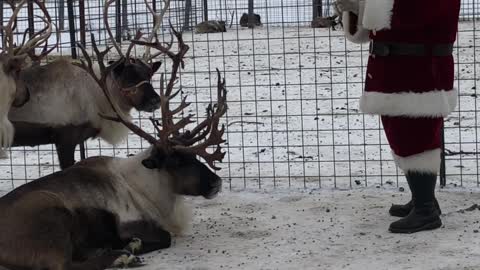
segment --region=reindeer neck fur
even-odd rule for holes
[[[191,210],[185,205],[183,197],[174,193],[171,183],[171,176],[164,170],[154,170],[144,167],[141,162],[149,156],[153,148],[152,147],[134,156],[124,159],[114,159],[109,167],[110,170],[118,175],[119,185],[127,185],[136,196],[137,202],[141,207],[143,211],[148,212],[149,216],[157,222],[166,230],[172,233],[180,234],[188,229],[191,216]]]
[[[103,114],[113,116],[114,114],[102,90],[88,72],[72,64],[70,60],[62,59],[46,65],[31,67],[20,73],[20,80],[30,90],[31,98],[24,106],[17,108],[10,108],[9,117],[10,121],[42,124],[52,127],[60,127],[70,125],[79,125],[90,123],[92,127],[99,130],[98,136],[112,144],[117,144],[127,137],[128,131],[122,124],[106,120],[98,115]],[[126,105],[120,96],[118,89],[111,87],[110,92],[113,101],[118,107],[126,119],[130,119],[131,106]],[[95,70],[99,70],[97,65]]]

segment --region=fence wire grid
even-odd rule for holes
[[[229,108],[225,122],[227,143],[224,148],[227,154],[219,172],[224,179],[225,186],[233,189],[281,187],[334,188],[347,189],[379,185],[397,186],[404,181],[401,173],[395,166],[378,117],[361,114],[358,110],[358,102],[362,91],[368,47],[346,42],[341,28],[311,28],[312,17],[332,15],[331,0],[268,0],[260,1],[244,0],[187,0],[172,1],[159,36],[169,41],[168,20],[177,29],[182,30],[185,41],[190,47],[186,60],[186,67],[181,73],[179,84],[192,103],[188,111],[197,114],[197,120],[203,120],[205,107],[216,96],[216,68],[220,69],[227,82]],[[445,164],[447,185],[479,187],[479,109],[477,89],[480,82],[480,64],[476,55],[480,50],[479,12],[480,0],[462,1],[461,18],[455,50],[456,86],[459,90],[458,108],[445,120]],[[90,48],[90,34],[94,34],[101,47],[109,44],[102,15],[103,1],[97,0],[63,1],[46,2],[50,15],[61,31],[58,37],[59,48],[51,54],[77,57],[78,51],[72,44],[80,41]],[[16,147],[9,149],[9,158],[0,160],[0,186],[7,190],[59,170],[55,147],[51,145],[35,147]],[[108,13],[109,22],[117,40],[126,47],[137,29],[149,32],[153,24],[143,0],[117,0]],[[114,147],[98,139],[88,141],[85,146],[85,156],[105,155],[125,157],[149,146],[146,142],[131,133],[125,142]],[[205,20],[225,20],[227,25],[227,33],[196,34],[195,25]],[[39,19],[29,20],[26,7],[18,17],[18,40],[29,25],[39,30],[43,25]],[[261,16],[262,25],[251,28],[240,26],[240,17],[249,10]],[[134,122],[153,133],[147,114],[133,111]],[[2,1],[1,23],[6,24],[11,14],[9,6]],[[160,74],[153,78],[154,85],[158,90]],[[162,8],[162,1],[155,1],[154,8]],[[76,161],[80,160],[80,151],[77,146]],[[34,14],[41,15],[40,10],[32,9]],[[168,60],[163,69],[168,74]],[[141,47],[136,50],[137,56],[142,53]],[[51,37],[53,44],[57,37]]]

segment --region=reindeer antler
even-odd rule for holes
[[[52,48],[48,49],[48,40],[51,35],[52,31],[52,25],[51,18],[46,7],[44,3],[39,0],[32,0],[43,12],[45,17],[40,17],[46,25],[43,29],[36,33],[26,42],[26,32],[25,32],[23,41],[21,45],[17,47],[14,46],[13,39],[13,30],[15,29],[16,23],[15,22],[19,12],[27,0],[22,0],[15,8],[9,21],[5,27],[3,27],[4,32],[3,47],[4,52],[10,55],[17,55],[28,54],[33,61],[39,61],[58,46],[58,37],[57,42]],[[43,51],[39,56],[35,55],[35,48],[39,46],[44,43]],[[10,3],[12,7],[12,9],[14,4]],[[57,37],[59,34],[57,28]]]
[[[161,13],[156,13],[152,7],[148,2],[148,0],[144,0],[146,6],[149,12],[152,14],[153,18],[154,25],[150,34],[147,40],[147,42],[152,43],[154,38],[157,38],[157,33],[163,21],[163,19],[170,5],[170,0],[163,0],[163,7],[160,12]],[[144,59],[147,63],[152,59],[159,55],[158,54],[153,57],[150,54],[150,47],[146,46],[148,47],[145,48]]]
[[[16,26],[16,19],[20,10],[27,1],[28,0],[22,0],[15,8],[6,26],[3,26],[2,29],[4,33],[4,35],[2,43],[2,48],[3,52],[8,54],[9,55],[13,56],[14,54],[14,43],[13,32]],[[11,3],[12,8],[15,7]]]
[[[109,25],[108,20],[108,10],[110,6],[116,0],[105,0],[105,2],[103,10],[103,17],[105,26],[108,34],[112,43],[120,57],[124,57],[120,46],[116,42]]]
[[[164,74],[161,75],[160,82],[161,116],[161,124],[156,119],[151,119],[153,125],[158,134],[160,139],[157,139],[131,122],[124,119],[110,100],[105,79],[108,71],[110,73],[110,68],[101,67],[101,74],[100,78],[96,76],[93,70],[90,58],[83,47],[79,45],[86,59],[86,64],[83,60],[80,66],[88,71],[96,80],[102,88],[109,101],[112,108],[116,112],[116,117],[106,116],[101,115],[106,119],[122,123],[134,133],[143,138],[156,147],[162,150],[168,154],[174,151],[193,154],[197,155],[203,158],[212,169],[217,170],[221,169],[213,164],[216,161],[222,161],[225,155],[221,150],[221,144],[226,141],[222,138],[225,130],[223,125],[219,130],[219,122],[221,117],[225,114],[227,110],[225,80],[221,78],[221,74],[217,68],[218,79],[217,90],[217,102],[214,106],[210,105],[207,108],[207,116],[205,120],[200,123],[190,131],[180,133],[180,131],[192,123],[192,113],[186,116],[177,121],[174,121],[174,116],[180,113],[191,104],[186,101],[186,97],[182,98],[180,104],[175,109],[170,109],[170,101],[174,98],[181,92],[181,88],[173,92],[179,69],[184,67],[184,57],[190,47],[184,43],[181,33],[177,32],[170,23],[172,31],[178,42],[178,51],[175,53],[170,51],[171,45],[166,46],[158,41],[153,43],[136,40],[132,41],[133,43],[157,49],[161,52],[166,54],[172,61],[172,68],[169,80],[166,83]],[[103,52],[98,51],[95,42],[92,41],[93,47],[98,57],[99,61],[103,61]],[[211,153],[206,152],[209,146],[216,146],[215,152]]]

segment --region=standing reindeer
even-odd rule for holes
[[[14,89],[28,89],[31,99],[21,107],[12,107],[8,114],[8,118],[13,124],[15,131],[13,146],[32,146],[55,143],[61,169],[67,168],[75,163],[74,154],[77,145],[91,138],[99,137],[111,144],[116,144],[127,137],[128,130],[121,124],[102,119],[98,114],[111,114],[112,110],[96,81],[85,70],[66,60],[59,60],[48,64],[29,68],[21,70],[16,77],[9,76],[10,87]],[[107,88],[117,109],[124,117],[129,118],[132,108],[141,111],[151,112],[159,108],[160,98],[150,82],[153,75],[159,68],[162,62],[151,62],[156,55],[145,55],[143,59],[130,57],[130,53],[134,44],[130,45],[125,55],[112,35],[108,22],[108,7],[116,0],[107,0],[103,12],[104,21],[111,40],[119,56],[118,60],[109,63],[112,67],[107,75]],[[24,46],[22,50],[27,52],[38,61],[47,54],[35,56],[33,47]],[[43,6],[44,13],[49,15]],[[8,141],[2,146],[8,146]]]
[[[105,118],[120,123],[152,144],[149,149],[129,158],[93,157],[81,161],[69,168],[31,182],[12,191],[0,199],[0,265],[11,269],[74,270],[99,270],[121,263],[128,265],[137,261],[132,254],[140,254],[171,246],[171,233],[180,233],[185,227],[189,217],[189,213],[182,202],[182,195],[201,196],[211,199],[220,191],[222,179],[195,157],[201,156],[213,170],[218,170],[214,162],[223,160],[225,154],[221,150],[224,127],[219,128],[219,120],[227,111],[225,82],[218,76],[217,104],[208,106],[206,119],[189,131],[179,133],[192,122],[192,114],[174,122],[175,117],[190,105],[184,97],[177,108],[170,109],[170,102],[180,91],[173,91],[179,69],[184,66],[183,59],[189,48],[183,41],[181,34],[172,30],[178,41],[178,53],[171,52],[171,46],[159,43],[137,42],[157,49],[165,53],[173,62],[171,74],[168,84],[161,76],[161,127],[152,119],[160,139],[156,139],[126,119],[121,111],[114,109],[115,105],[109,90],[109,74],[119,63],[105,67],[102,53],[95,49],[101,70],[94,70],[91,60],[85,52],[86,60],[80,65],[101,87],[115,115],[104,115]],[[212,154],[205,150],[210,146],[217,147]]]

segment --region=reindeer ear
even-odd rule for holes
[[[162,63],[161,61],[157,61],[157,62],[152,63],[151,67],[152,73],[152,75],[157,72],[160,67]]]
[[[150,169],[155,169],[159,166],[158,165],[155,159],[150,158],[146,158],[148,159],[142,160],[142,165],[147,168]]]
[[[14,56],[8,59],[8,61],[4,67],[6,73],[15,73],[19,72],[22,68],[24,64],[26,59],[26,55],[22,55],[18,56]]]
[[[164,153],[160,150],[155,147],[154,147],[151,152],[149,157],[143,160],[142,161],[142,165],[147,168],[150,169],[160,169],[164,167],[165,165],[165,161],[166,157]]]
[[[115,75],[121,75],[125,67],[125,62],[127,61],[122,61],[120,62],[114,67],[113,71]]]

